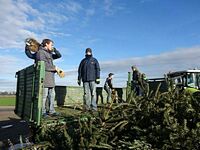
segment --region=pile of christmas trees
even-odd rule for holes
[[[183,92],[181,93],[175,90],[170,90],[165,93],[159,93],[159,90],[158,90],[153,92],[153,94],[148,91],[145,92],[144,96],[136,97],[133,92],[129,97],[126,103],[108,104],[103,107],[99,108],[98,112],[85,112],[71,116],[63,116],[63,124],[55,124],[52,126],[48,126],[48,124],[43,124],[37,131],[35,136],[34,136],[36,144],[34,146],[38,149],[42,148],[53,149],[132,149],[136,150],[165,149],[186,149],[191,150],[200,148],[200,100],[198,92],[196,96]]]

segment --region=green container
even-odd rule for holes
[[[38,63],[30,66],[26,68],[21,70],[16,73],[17,81],[16,99],[15,112],[18,116],[25,120],[29,122],[32,122],[37,125],[40,125],[41,121],[42,102],[43,88],[43,83],[45,76],[45,66],[43,61],[39,61]]]

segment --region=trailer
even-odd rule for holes
[[[19,116],[22,119],[28,122],[30,122],[38,126],[41,124],[42,104],[42,95],[44,83],[43,83],[45,76],[45,66],[43,61],[40,61],[36,64],[34,64],[21,70],[17,72],[16,73],[17,82],[16,97],[15,114]]]
[[[63,118],[66,118],[66,115],[70,116],[75,115],[81,111],[82,107],[82,98],[83,88],[78,86],[79,87],[69,86],[71,87],[65,86],[56,86],[55,91],[56,95],[55,96],[56,103],[55,104],[56,109],[60,112],[61,115],[54,117],[49,117],[45,119],[42,116],[42,103],[43,91],[45,75],[45,65],[43,61],[39,61],[39,62],[29,66],[23,69],[16,72],[17,83],[16,92],[16,96],[15,113],[22,119],[26,121],[32,125],[30,126],[40,126],[44,123],[48,122],[49,125],[54,122],[57,121],[63,122]],[[105,99],[107,95],[105,91],[104,91],[102,87],[97,87],[96,92],[97,101],[101,102]],[[126,99],[126,88],[115,88],[117,95],[118,100],[121,101]],[[104,104],[99,104],[98,107],[104,107]]]

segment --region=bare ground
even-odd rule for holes
[[[20,134],[23,140],[27,137],[30,137],[31,134],[29,128],[28,123],[23,120],[20,119],[14,112],[14,107],[12,106],[0,106],[0,149],[5,149],[5,147],[8,147],[8,139],[10,139],[10,140],[13,144],[18,143],[19,143],[20,136]]]

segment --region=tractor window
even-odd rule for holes
[[[177,83],[175,84],[182,84],[182,80],[180,76],[179,78],[177,78],[175,82]]]
[[[181,87],[183,84],[183,80],[181,76],[178,76],[172,79],[174,88]]]
[[[199,72],[196,76],[196,80],[198,89],[200,89],[200,76]]]
[[[186,84],[187,79],[185,74],[184,76],[182,76],[183,85],[185,86],[187,83]]]
[[[194,87],[195,88],[196,87],[195,82],[194,74],[193,73],[189,73],[188,75],[187,73],[187,85],[190,87]]]

